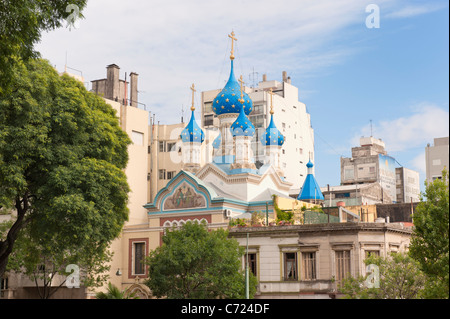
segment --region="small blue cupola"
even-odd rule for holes
[[[194,85],[193,83],[191,89],[193,92],[192,102],[191,111],[192,111],[190,121],[181,133],[181,136],[182,142],[186,142],[203,143],[204,139],[204,133],[202,129],[200,128],[195,119],[195,115],[194,113],[195,109],[194,104],[194,96],[195,88],[194,90]]]
[[[274,93],[273,94],[272,89],[270,89],[269,93],[271,96],[271,111],[270,109],[271,119],[269,125],[261,137],[261,143],[265,146],[270,146],[274,145],[277,146],[281,146],[285,143],[285,138],[282,133],[278,130],[274,122],[273,113],[274,115],[272,98]]]
[[[309,162],[307,163],[308,173],[300,193],[297,198],[299,200],[311,202],[318,201],[323,201],[324,197],[316,180],[312,172],[313,164],[309,159]]]
[[[243,108],[241,108],[240,113],[236,120],[233,123],[230,128],[233,137],[238,136],[247,136],[251,137],[254,135],[255,131],[255,127],[245,113]]]

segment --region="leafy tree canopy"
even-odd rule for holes
[[[241,259],[245,251],[236,240],[227,238],[227,231],[221,229],[209,231],[206,225],[188,222],[180,229],[169,230],[163,237],[163,245],[152,252],[146,261],[149,266],[149,277],[147,284],[157,298],[163,297],[180,299],[245,298],[245,275],[242,270]],[[249,280],[249,291],[250,297],[254,296],[256,289],[256,278],[250,273]]]
[[[340,292],[344,294],[345,298],[352,299],[415,299],[422,298],[423,288],[426,280],[426,276],[421,271],[417,262],[411,258],[405,253],[394,253],[387,257],[371,256],[365,259],[365,264],[374,266],[366,276],[360,276],[356,278],[351,277],[343,280],[339,288]]]
[[[10,95],[0,98],[0,208],[14,210],[17,214],[14,223],[0,242],[0,276],[6,267],[6,262],[20,231],[27,226],[30,237],[38,239],[41,246],[64,252],[77,251],[86,247],[99,253],[105,250],[111,241],[118,236],[128,216],[127,202],[129,189],[124,171],[128,160],[127,148],[130,143],[128,136],[120,127],[114,109],[101,98],[87,91],[82,83],[66,75],[60,76],[46,61],[30,59],[27,63],[18,63],[14,69],[11,85],[14,89]]]
[[[9,84],[15,65],[30,58],[35,58],[39,55],[34,49],[34,45],[40,41],[42,32],[52,30],[67,24],[67,18],[71,15],[78,14],[77,18],[82,18],[81,12],[86,5],[87,0],[2,0],[0,3],[0,95],[4,93],[8,94],[10,89]],[[71,4],[77,6],[78,10],[75,12],[67,6]]]
[[[445,169],[442,173],[442,179],[437,179],[431,183],[426,183],[425,193],[421,195],[421,202],[417,205],[415,214],[413,215],[414,231],[410,247],[410,253],[413,258],[418,261],[422,269],[429,278],[426,291],[429,298],[449,298],[449,192],[448,171]]]

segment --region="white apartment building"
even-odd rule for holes
[[[262,80],[256,87],[244,87],[244,90],[253,101],[253,111],[250,113],[249,118],[255,127],[256,131],[252,141],[253,160],[257,168],[262,166],[266,161],[265,147],[261,144],[260,139],[270,121],[270,97],[269,90],[272,89],[275,94],[273,97],[273,105],[276,116],[274,119],[276,126],[284,136],[286,141],[282,147],[280,160],[286,181],[293,183],[290,194],[297,196],[302,186],[307,175],[307,169],[306,165],[310,159],[314,163],[314,131],[311,125],[310,115],[307,111],[305,104],[299,101],[299,95],[298,88],[291,84],[291,79],[283,72],[281,82],[274,80],[268,81],[265,74]],[[217,129],[219,125],[219,121],[212,109],[212,101],[221,90],[217,89],[202,92],[201,99],[201,117],[200,121],[203,128]]]
[[[442,178],[442,171],[445,167],[448,171],[449,167],[449,137],[443,137],[439,138],[435,138],[433,147],[429,143],[425,149],[426,171],[426,179],[428,183],[432,182],[433,180]]]

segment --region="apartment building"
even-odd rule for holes
[[[324,190],[325,202],[331,198],[335,199],[339,198],[345,202],[353,198],[352,203],[348,202],[347,205],[359,205],[369,202],[369,204],[382,203],[410,202],[412,197],[413,201],[419,201],[420,187],[418,172],[402,167],[397,167],[397,161],[392,157],[388,155],[385,149],[385,143],[380,139],[372,137],[360,137],[360,146],[351,148],[352,156],[348,158],[346,157],[341,157],[341,185],[331,187]]]
[[[434,145],[427,144],[427,146],[425,149],[426,171],[426,179],[428,183],[432,182],[433,180],[442,178],[442,171],[445,167],[448,171],[449,167],[449,137],[443,137],[439,138],[434,138]]]

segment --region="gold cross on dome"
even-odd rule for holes
[[[237,100],[242,104],[246,101],[243,98],[243,83],[244,83],[242,75],[241,75],[238,81],[240,82],[240,83],[241,99]]]
[[[273,107],[273,96],[274,94],[272,89],[271,87],[268,93],[268,95],[269,93],[271,98],[270,107],[270,114],[274,114]]]
[[[194,82],[190,88],[192,91],[192,102],[191,111],[194,111],[195,110],[194,101],[194,97],[195,91],[196,93]]]
[[[231,38],[231,54],[230,58],[232,61],[235,57],[234,56],[234,42],[232,41],[237,41],[237,37],[236,39],[235,34],[233,30],[231,33],[232,34],[227,36],[230,38]]]

